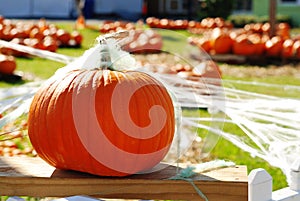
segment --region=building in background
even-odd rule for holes
[[[0,0],[0,15],[3,15],[4,17],[11,18],[28,18],[39,17],[60,18],[69,18],[76,8],[74,0],[8,0]]]
[[[73,18],[77,17],[78,13],[75,2],[74,0],[8,0],[0,0],[0,15],[9,18],[38,18],[42,17],[47,18]],[[85,7],[83,11],[90,17],[102,15],[115,14],[125,18],[132,19],[136,19],[142,15],[143,0],[85,0]]]
[[[252,9],[253,5],[252,4],[252,0],[235,0],[234,7],[233,5],[234,10],[233,13],[236,14],[252,14]]]
[[[205,0],[148,0],[148,16],[167,17],[171,17],[176,18],[180,17],[191,18],[197,19],[199,16],[199,9],[201,5],[201,4],[205,3]],[[238,14],[242,13],[245,14],[251,14],[252,12],[252,0],[235,0],[233,6],[233,13]]]
[[[198,1],[196,0],[148,0],[148,15],[153,16],[175,16],[190,15],[195,14],[197,5],[198,5]]]
[[[300,0],[277,0],[277,14],[280,15],[285,15],[290,17],[294,26],[300,26]],[[253,0],[253,13],[254,15],[263,16],[268,16],[269,12],[269,0],[261,1],[263,0]]]
[[[149,16],[175,18],[190,18],[197,19],[199,12],[199,5],[204,2],[205,4],[205,0],[86,0],[87,6],[85,11],[88,17],[96,17],[110,15],[116,15],[128,20],[136,20],[142,17]],[[48,18],[73,18],[77,17],[77,12],[74,0],[0,0],[0,15],[10,18],[39,18],[43,17]],[[233,7],[233,14],[250,14],[260,16],[268,16],[269,12],[269,0],[235,0]],[[290,17],[294,26],[300,26],[300,0],[277,0],[277,14],[285,15]]]
[[[121,17],[128,18],[133,20],[143,16],[169,17],[180,18],[178,17],[191,18],[196,18],[200,0],[108,0],[85,0],[86,4],[85,12],[87,17],[111,15],[118,15]],[[77,16],[77,8],[74,0],[0,0],[0,15],[10,18],[37,18],[41,17],[50,18],[73,18]],[[236,8],[243,11],[248,10],[251,6],[251,0],[237,0]]]

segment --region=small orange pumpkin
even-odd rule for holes
[[[294,45],[294,41],[291,39],[286,39],[283,43],[282,51],[281,54],[283,58],[292,58],[294,56],[293,45]]]
[[[282,38],[278,36],[275,36],[270,39],[266,41],[265,46],[266,48],[266,52],[267,56],[275,57],[279,57],[281,54],[283,42],[284,42]]]
[[[202,37],[204,38],[199,38],[199,40],[197,42],[197,46],[205,51],[205,52],[210,53],[210,52],[212,48],[210,39],[206,37]]]
[[[60,45],[64,46],[68,46],[69,42],[71,38],[71,34],[67,31],[63,29],[58,29],[56,33],[56,36]]]
[[[236,38],[233,43],[233,53],[237,55],[253,55],[255,52],[255,47],[253,43],[249,40],[247,35],[246,34],[242,34],[237,37]]]
[[[83,35],[79,32],[75,30],[71,32],[71,38],[75,40],[76,44],[76,45],[80,46],[82,43],[83,39]]]
[[[16,66],[16,62],[13,56],[11,56],[0,54],[0,73],[7,74],[13,74],[13,72],[15,71],[17,64]]]
[[[264,40],[260,34],[250,34],[248,37],[251,42],[253,43],[255,51],[254,49],[254,55],[263,55],[265,51],[265,44]]]
[[[277,35],[283,38],[284,39],[289,39],[290,37],[290,25],[287,23],[282,22],[278,24],[277,23],[276,31],[276,35]]]
[[[300,40],[295,40],[293,46],[293,51],[294,53],[296,58],[299,59],[300,59]]]
[[[212,32],[212,37],[211,44],[212,48],[215,52],[217,54],[225,54],[230,53],[232,49],[233,41],[232,39],[227,32],[220,28],[214,28]]]
[[[154,78],[145,73],[132,71],[125,72],[95,69],[93,70],[79,70],[73,71],[64,76],[49,81],[37,92],[30,107],[28,123],[28,133],[33,146],[40,157],[57,168],[81,171],[103,176],[124,176],[150,169],[161,161],[167,153],[173,138],[175,126],[174,108],[170,97],[165,87]]]

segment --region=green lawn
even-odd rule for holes
[[[229,142],[223,139],[220,139],[215,147],[212,151],[210,157],[213,158],[225,159],[227,160],[234,161],[236,164],[247,165],[249,172],[256,168],[265,168],[271,175],[274,179],[274,190],[287,186],[283,173],[277,168],[272,167],[265,162],[261,159],[257,158],[253,158],[248,154],[233,145]],[[56,70],[65,64],[38,58],[18,58],[17,60],[18,70],[27,73],[31,73],[40,78],[45,79],[51,76]],[[65,54],[71,56],[77,56],[81,55],[84,51],[93,45],[95,39],[99,34],[99,32],[91,30],[80,30],[84,37],[84,40],[81,48],[63,48],[58,50],[58,54],[59,53]],[[248,81],[259,81],[271,83],[282,84],[295,84],[300,85],[300,80],[292,77],[285,77],[279,76],[277,77],[253,78],[243,78],[243,80]],[[240,89],[255,91],[272,95],[281,95],[285,92],[280,92],[273,90],[269,91],[263,90],[263,91],[256,87],[243,86],[239,86]],[[236,134],[243,132],[236,126],[227,124],[223,127],[225,131],[229,131],[232,133],[238,133]],[[62,28],[69,30],[72,30],[73,24],[63,23],[65,24],[57,24]],[[0,87],[8,87],[13,85],[1,82],[3,83],[0,83]],[[223,76],[227,79],[239,79],[231,75],[229,76]],[[174,47],[174,43],[169,43],[170,49],[179,48],[175,46]],[[182,36],[187,35],[187,32],[181,32]],[[291,96],[297,97],[299,94],[291,94]],[[168,30],[163,33],[167,34]],[[185,37],[178,37],[182,39]]]

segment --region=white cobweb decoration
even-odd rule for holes
[[[281,169],[286,174],[288,182],[290,181],[289,174],[290,168],[294,162],[300,155],[300,99],[297,97],[279,97],[241,90],[231,87],[232,84],[249,85],[253,85],[272,90],[278,90],[300,92],[300,86],[276,85],[253,82],[241,82],[229,80],[221,80],[217,78],[209,78],[187,79],[174,74],[166,74],[158,72],[147,72],[164,83],[170,91],[176,103],[177,113],[180,117],[180,123],[177,128],[178,134],[174,141],[175,150],[178,155],[183,155],[185,150],[196,137],[197,131],[190,132],[190,130],[186,132],[186,128],[200,128],[208,131],[208,135],[204,140],[206,144],[202,149],[204,154],[209,154],[209,152],[214,146],[220,136],[226,139],[245,151],[250,153],[254,157],[259,157],[267,161],[272,165]],[[90,68],[94,68],[98,66],[100,61],[109,61],[104,57],[108,56],[113,67],[120,66],[121,68],[116,70],[132,70],[125,67],[128,66],[141,70],[133,58],[130,54],[121,50],[118,45],[125,41],[122,38],[115,40],[112,36],[105,40],[105,44],[98,43],[93,47],[85,52],[81,57],[75,59],[64,55],[52,54],[38,50],[33,50],[32,54],[49,59],[58,60],[67,64],[66,66],[58,70],[50,79],[55,79],[56,76],[63,76],[65,72],[83,67]],[[7,114],[0,121],[0,128],[16,119],[21,115],[28,112],[32,97],[41,84],[46,82],[34,82],[7,89],[0,88],[0,113]],[[170,50],[179,55],[196,68],[200,68],[210,60],[205,53],[199,51],[189,47],[182,52],[175,50]],[[186,116],[181,110],[184,108],[191,108],[196,110],[202,107],[208,108],[211,115],[210,117],[203,117],[198,114],[191,116]],[[236,135],[238,134],[223,131],[223,123],[228,123],[237,125],[243,131],[244,135]],[[200,59],[195,56],[195,51],[198,51]],[[30,48],[24,51],[31,51]],[[100,38],[103,43],[104,38]]]

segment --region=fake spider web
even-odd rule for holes
[[[197,77],[192,79],[174,74],[170,74],[158,71],[149,71],[149,69],[142,68],[141,63],[137,62],[134,57],[120,48],[121,44],[125,41],[124,37],[116,39],[112,38],[105,39],[105,44],[98,43],[93,47],[85,52],[81,57],[75,59],[67,56],[33,49],[6,43],[1,40],[1,45],[6,45],[37,56],[66,63],[67,65],[56,72],[50,79],[55,79],[56,76],[63,76],[65,72],[75,69],[80,69],[83,65],[87,68],[93,68],[98,65],[101,60],[101,52],[109,53],[113,64],[121,66],[121,70],[140,70],[145,71],[163,82],[169,90],[174,99],[175,109],[177,116],[177,131],[172,147],[166,160],[174,163],[190,148],[193,141],[200,138],[202,146],[198,158],[206,157],[216,144],[219,137],[223,137],[254,157],[260,157],[272,165],[281,169],[286,175],[289,182],[290,168],[300,153],[300,99],[296,97],[280,97],[267,95],[260,93],[246,91],[234,88],[233,84],[241,85],[258,86],[267,90],[277,90],[299,92],[300,86],[279,85],[251,82],[242,82],[222,79],[214,77]],[[0,114],[6,114],[0,120],[0,128],[9,123],[14,121],[20,116],[28,111],[32,98],[39,87],[44,81],[29,83],[6,89],[0,89]],[[175,56],[195,69],[200,71],[212,63],[210,57],[202,51],[185,43],[184,48],[173,49],[163,49],[164,52]],[[180,48],[181,44],[175,42],[186,40],[186,37],[175,32],[169,33],[164,32],[162,37],[164,42],[169,40]],[[236,125],[243,131],[243,135],[223,131],[223,123]],[[198,108],[206,108],[209,115],[203,117]],[[207,130],[206,135],[200,136],[197,129]],[[194,110],[186,116],[185,109]],[[133,68],[126,69],[126,65]],[[163,64],[154,64],[158,66]]]

